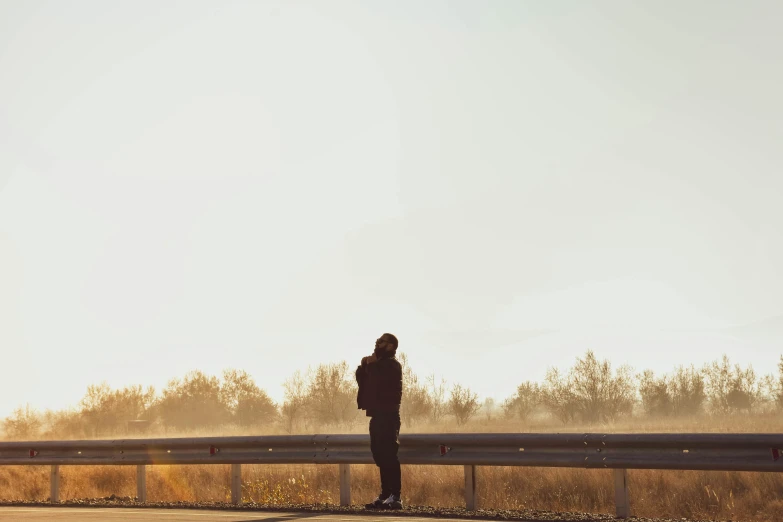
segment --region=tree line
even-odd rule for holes
[[[589,350],[566,373],[551,367],[542,382],[525,381],[498,407],[491,398],[480,402],[478,395],[465,385],[448,383],[433,376],[421,377],[413,372],[404,354],[400,358],[403,365],[404,383],[401,416],[404,426],[435,425],[447,421],[463,426],[480,416],[524,423],[536,420],[553,420],[564,424],[610,422],[626,416],[666,417],[761,412],[783,409],[783,356],[778,363],[778,375],[758,376],[752,368],[734,364],[725,356],[702,367],[677,367],[670,374],[658,375],[649,370],[636,374],[627,365],[614,369],[608,360],[600,360]],[[171,381],[160,392],[137,385],[114,390],[105,383],[90,385],[77,407],[60,411],[39,412],[28,405],[17,409],[1,423],[7,439],[55,438],[88,438],[127,433],[131,424],[150,430],[167,432],[206,431],[228,427],[273,429],[288,433],[347,428],[357,425],[365,416],[356,406],[356,386],[352,367],[344,362],[320,365],[305,372],[296,372],[284,383],[284,400],[277,405],[245,370],[226,369],[220,377],[194,371]]]
[[[783,356],[778,363],[778,375],[759,376],[751,366],[743,367],[732,363],[726,355],[699,368],[693,366],[678,366],[670,374],[656,375],[650,369],[636,375],[628,365],[613,370],[608,360],[600,361],[591,350],[584,357],[578,358],[575,365],[565,374],[550,368],[543,383],[525,382],[519,385],[515,394],[503,403],[505,415],[525,420],[536,414],[548,414],[565,424],[574,421],[589,423],[614,421],[622,416],[639,415],[650,417],[670,417],[714,414],[721,415],[736,413],[760,413],[783,408]]]

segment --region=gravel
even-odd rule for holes
[[[0,500],[0,506],[75,507],[124,507],[166,509],[209,509],[245,511],[299,512],[367,515],[369,511],[357,506],[343,507],[330,504],[280,504],[272,505],[247,502],[239,506],[224,502],[205,501],[193,502],[178,501],[174,502],[154,502],[138,503],[134,497],[111,496],[101,498],[71,499],[54,504],[42,501]],[[452,508],[421,506],[407,506],[402,511],[371,511],[379,517],[387,516],[410,516],[440,518],[522,521],[533,522],[601,522],[620,520],[611,515],[570,512],[555,512],[532,510],[522,510],[482,509],[471,511],[456,507]],[[630,517],[628,522],[706,522],[683,518],[658,518]]]

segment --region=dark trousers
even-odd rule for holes
[[[401,493],[401,473],[398,455],[399,444],[398,437],[401,423],[399,412],[391,413],[374,413],[369,424],[371,444],[371,450],[374,460],[380,471],[382,494],[385,497],[391,494],[399,497]]]

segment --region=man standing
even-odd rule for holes
[[[398,438],[400,427],[400,406],[402,394],[402,368],[395,356],[399,341],[394,335],[386,333],[376,340],[374,353],[362,359],[361,364],[356,371],[356,378],[359,389],[357,398],[358,408],[366,411],[366,415],[371,418],[369,428],[373,458],[380,471],[381,493],[375,500],[364,507],[371,509],[402,509],[401,494],[401,474],[398,456],[399,443]]]

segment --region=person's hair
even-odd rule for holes
[[[384,333],[383,336],[384,337],[393,344],[394,349],[395,351],[398,347],[398,339],[392,334],[388,333]]]

